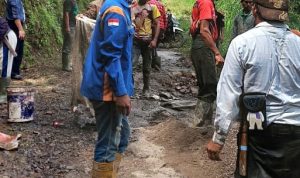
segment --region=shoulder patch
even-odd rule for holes
[[[108,19],[108,26],[119,26],[119,19],[115,18],[112,18]]]

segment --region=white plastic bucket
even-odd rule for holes
[[[7,89],[7,93],[8,113],[8,122],[27,122],[33,120],[34,108],[34,95],[35,91],[33,88],[27,87],[8,87]]]

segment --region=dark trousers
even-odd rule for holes
[[[212,103],[216,98],[217,92],[216,94],[217,81],[218,83],[217,78],[215,62],[215,58],[213,52],[208,48],[204,42],[200,37],[200,35],[197,35],[193,40],[192,44],[191,53],[191,59],[196,72],[198,87],[199,85],[198,94],[198,98],[201,100]]]
[[[9,27],[14,31],[17,37],[17,43],[16,50],[17,56],[13,58],[13,63],[11,75],[13,76],[18,75],[20,75],[20,67],[22,62],[23,56],[24,44],[24,40],[21,40],[19,37],[19,31],[13,20],[8,20]]]
[[[280,124],[272,124],[264,131],[253,131],[249,133],[248,140],[248,158],[247,162],[248,166],[248,178],[300,178],[300,127],[293,126]],[[236,178],[241,178],[236,171]]]
[[[150,86],[150,77],[152,60],[151,57],[151,50],[149,46],[150,42],[151,41],[144,41],[140,39],[135,38],[134,40],[133,59],[133,64],[134,68],[136,68],[138,63],[138,58],[139,60],[140,55],[142,55],[143,75],[143,81],[144,85],[143,89],[146,90],[148,90]]]
[[[72,61],[70,57],[73,41],[75,37],[75,27],[70,27],[70,32],[65,32],[67,31],[63,30],[63,39],[62,56],[62,68],[67,70],[71,68],[72,64]]]

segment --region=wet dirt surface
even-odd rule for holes
[[[157,178],[171,177],[178,178],[184,177],[197,178],[228,178],[233,177],[235,158],[235,132],[231,133],[221,155],[223,161],[213,162],[208,159],[204,148],[212,134],[212,129],[204,130],[192,126],[196,121],[192,120],[193,108],[196,103],[197,86],[194,73],[189,60],[184,58],[180,53],[168,50],[159,50],[158,54],[162,59],[162,67],[160,71],[153,70],[151,76],[151,98],[144,98],[141,91],[143,86],[141,70],[137,69],[134,74],[136,91],[132,101],[133,107],[129,118],[132,128],[131,142],[122,162],[119,177],[129,178],[133,177],[140,178],[148,177]],[[71,95],[71,73],[60,71],[60,57],[56,59],[46,59],[25,72],[25,80],[21,82],[13,82],[13,85],[23,86],[28,85],[36,88],[35,101],[36,110],[33,121],[26,123],[7,123],[7,114],[6,105],[0,104],[0,131],[11,135],[22,134],[19,147],[16,151],[8,151],[0,150],[0,178],[21,178],[50,177],[83,178],[90,177],[92,163],[94,143],[96,138],[95,125],[79,123],[77,114],[73,113],[70,105]],[[53,125],[55,121],[60,124]]]

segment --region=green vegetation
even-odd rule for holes
[[[60,50],[62,43],[61,25],[62,17],[63,0],[25,0],[25,8],[27,20],[26,21],[27,30],[26,31],[27,34],[25,44],[25,57],[27,61],[32,62],[32,54],[43,53],[44,57],[52,57],[50,56],[57,53],[54,52]],[[83,0],[77,0],[80,9],[84,9],[89,1]],[[5,8],[4,0],[0,2],[0,15],[4,16]]]
[[[46,57],[51,57],[52,54],[57,54],[54,52],[60,50],[62,42],[61,26],[62,14],[62,4],[63,0],[25,0],[25,5],[27,17],[27,34],[25,48],[25,56],[28,62],[33,55],[31,54],[42,53]],[[169,9],[174,13],[179,20],[182,28],[186,31],[187,42],[183,48],[182,51],[188,54],[191,40],[188,34],[190,12],[195,0],[163,0],[167,7]],[[225,37],[224,43],[222,45],[221,50],[223,54],[225,54],[230,38],[232,26],[232,20],[240,9],[239,1],[233,0],[217,0],[217,9],[224,13],[226,18]],[[291,8],[289,25],[293,28],[300,29],[300,0],[291,0]],[[81,11],[85,8],[89,0],[77,0]],[[4,15],[5,6],[4,1],[0,1],[0,15]]]

